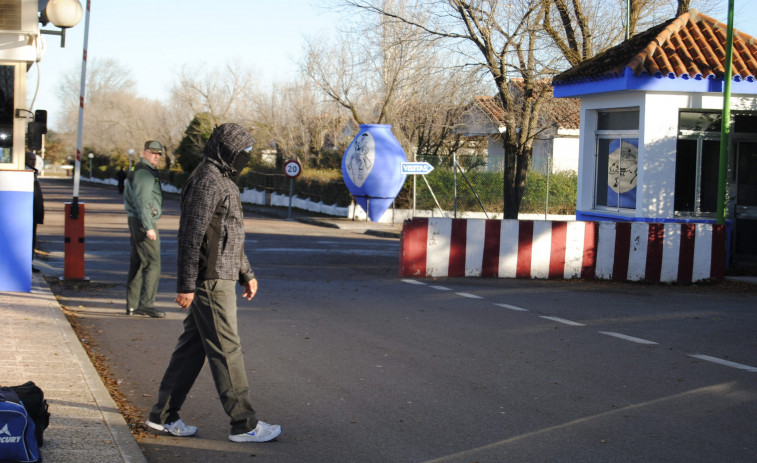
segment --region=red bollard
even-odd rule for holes
[[[64,273],[63,280],[88,280],[84,275],[84,237],[85,233],[84,222],[84,203],[78,203],[78,214],[74,219],[71,215],[71,211],[72,203],[65,203],[64,252]]]

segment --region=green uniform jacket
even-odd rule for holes
[[[157,222],[162,213],[162,192],[157,169],[144,159],[141,159],[129,176],[126,182],[124,194],[125,209],[130,217],[138,218],[141,222],[145,230],[156,229]]]

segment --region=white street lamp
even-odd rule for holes
[[[135,154],[135,150],[134,149],[130,149],[128,150],[129,158],[129,173],[132,169],[132,163],[133,155]]]
[[[94,157],[94,155],[93,153],[89,153],[88,155],[89,161],[89,172],[90,182],[92,179],[92,161]]]
[[[54,26],[59,27],[61,31],[40,30],[41,34],[56,35],[61,36],[61,47],[65,47],[65,32],[67,28],[73,27],[81,21],[83,14],[83,9],[78,0],[49,0],[40,15],[40,22],[45,26],[48,22],[52,22]]]

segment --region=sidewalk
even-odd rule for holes
[[[127,425],[104,385],[43,277],[37,272],[32,277],[32,293],[16,293],[0,292],[0,309],[4,322],[0,327],[0,338],[5,349],[0,364],[0,385],[7,386],[33,381],[42,388],[49,405],[50,424],[44,434],[44,445],[40,450],[43,461],[60,463],[101,462],[125,462],[142,463],[146,461]]]

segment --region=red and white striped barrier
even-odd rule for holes
[[[690,282],[710,279],[719,280],[723,278],[725,265],[725,230],[723,226],[704,224],[677,224],[594,222],[568,222],[424,218],[405,221],[400,250],[400,275],[406,277],[482,277],[552,279],[590,278],[639,281]]]

